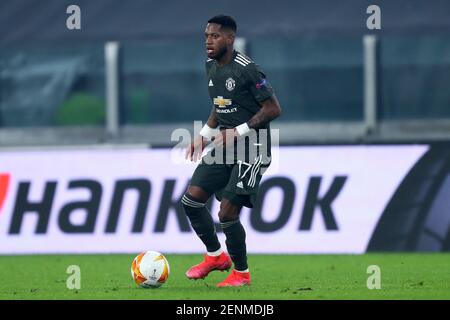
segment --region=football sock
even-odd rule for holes
[[[248,269],[247,260],[245,239],[246,235],[245,231],[239,219],[234,220],[221,222],[220,224],[226,237],[226,244],[228,251],[237,271],[243,271]]]
[[[220,247],[220,249],[213,252],[207,252],[207,255],[210,256],[215,257],[220,256],[223,252],[223,251]]]
[[[239,272],[240,273],[248,273],[249,271],[249,269],[244,270],[240,271],[235,269],[235,271]]]
[[[192,227],[198,236],[205,245],[208,252],[214,252],[220,249],[221,247],[220,243],[217,236],[213,220],[209,211],[202,202],[188,194],[185,194],[181,200],[186,214],[190,221]]]

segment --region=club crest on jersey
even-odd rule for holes
[[[225,83],[226,88],[228,91],[232,91],[235,87],[235,80],[232,78],[228,78]]]

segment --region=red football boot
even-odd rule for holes
[[[248,272],[239,272],[233,269],[232,271],[226,279],[218,284],[217,283],[217,287],[237,287],[241,286],[250,285],[250,273]]]
[[[211,271],[218,270],[222,271],[227,270],[227,271],[231,268],[232,264],[232,260],[230,259],[229,255],[223,252],[218,256],[210,256],[206,253],[205,256],[204,261],[199,264],[192,267],[186,272],[186,276],[190,279],[204,279]]]

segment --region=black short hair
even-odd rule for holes
[[[236,33],[237,29],[237,25],[235,20],[230,16],[224,15],[217,15],[208,20],[208,23],[215,23],[221,25],[222,28],[226,28],[230,29],[234,32]]]

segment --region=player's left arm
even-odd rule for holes
[[[257,129],[263,127],[267,124],[281,115],[281,108],[278,100],[274,94],[266,100],[260,102],[261,108],[247,123],[248,127],[252,129]]]
[[[280,104],[273,91],[273,89],[262,70],[255,64],[253,63],[245,67],[245,73],[247,80],[249,91],[257,102],[259,103],[261,107],[255,115],[246,122],[236,127],[237,135],[243,135],[251,129],[258,129],[266,126],[270,122],[281,115],[281,109]]]

